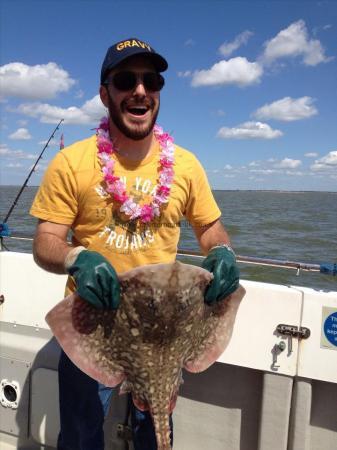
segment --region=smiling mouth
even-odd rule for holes
[[[131,106],[126,108],[126,111],[131,114],[135,116],[141,117],[145,115],[150,109],[149,107],[145,106]]]

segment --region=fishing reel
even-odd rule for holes
[[[7,237],[11,235],[11,230],[9,228],[7,223],[0,223],[0,237]]]

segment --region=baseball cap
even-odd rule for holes
[[[124,60],[135,55],[144,55],[150,58],[155,67],[158,72],[162,72],[168,69],[168,62],[147,43],[137,38],[130,38],[118,42],[114,44],[108,49],[102,65],[100,81],[103,85],[108,72]]]

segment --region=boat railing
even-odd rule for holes
[[[237,254],[236,257],[238,263],[258,265],[263,266],[274,267],[297,270],[298,275],[300,271],[318,272],[328,275],[337,276],[337,263],[324,263],[320,264],[286,260],[241,255]],[[201,253],[187,249],[178,249],[177,256],[202,260],[205,256]],[[23,241],[33,241],[33,237],[23,235],[19,236],[13,235],[8,236],[4,236],[8,239]],[[0,250],[7,249],[3,242],[4,237],[2,237],[0,244]]]

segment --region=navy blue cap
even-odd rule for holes
[[[112,45],[107,51],[101,70],[101,84],[103,84],[109,71],[126,59],[135,55],[144,55],[150,58],[155,67],[158,72],[163,72],[168,68],[168,64],[166,60],[153,49],[148,43],[136,38],[129,38]]]

